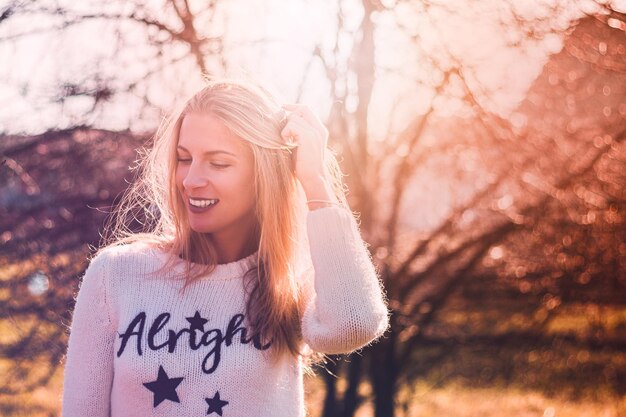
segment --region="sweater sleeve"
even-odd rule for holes
[[[370,255],[361,236],[355,219],[349,210],[335,206],[325,207],[310,211],[307,215],[307,231],[313,268],[310,272],[311,278],[303,277],[314,282],[308,285],[309,289],[302,320],[302,333],[304,341],[315,351],[331,354],[348,353],[368,345],[383,334],[389,325],[389,314],[386,298]]]
[[[110,413],[110,396],[113,377],[113,349],[115,333],[109,314],[105,279],[107,266],[107,259],[104,252],[92,259],[82,279],[73,314],[64,371],[64,379],[62,409],[62,417],[108,417]]]

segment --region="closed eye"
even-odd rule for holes
[[[212,166],[218,169],[223,169],[231,166],[232,165],[226,164],[221,164],[211,163]],[[179,163],[187,163],[191,162],[191,159],[176,158]]]

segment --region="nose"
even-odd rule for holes
[[[206,175],[197,165],[191,164],[182,182],[183,186],[187,191],[192,189],[204,187],[208,183],[208,179]]]

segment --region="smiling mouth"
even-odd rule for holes
[[[209,207],[218,203],[220,201],[217,199],[197,199],[189,198],[188,201],[190,206],[198,208],[204,208]]]

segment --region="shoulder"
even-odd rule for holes
[[[113,268],[117,266],[123,266],[126,268],[131,268],[135,265],[145,265],[153,262],[157,262],[159,258],[159,253],[154,244],[143,241],[136,241],[131,243],[117,244],[101,247],[97,252],[93,254],[90,260],[90,266]]]

